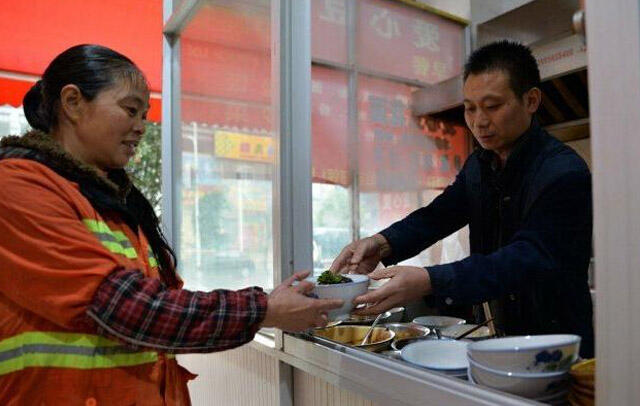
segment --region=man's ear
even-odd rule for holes
[[[68,84],[63,87],[60,92],[60,111],[67,119],[73,123],[77,122],[83,114],[86,108],[86,101],[78,87],[73,84]]]
[[[525,107],[529,113],[533,114],[537,111],[542,101],[542,94],[540,88],[534,87],[527,91],[524,96],[524,101]]]

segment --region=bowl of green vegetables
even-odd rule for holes
[[[355,274],[341,275],[343,274],[335,274],[328,270],[319,275],[307,278],[307,280],[315,284],[313,295],[319,298],[341,299],[345,301],[342,307],[332,310],[328,312],[328,320],[344,320],[349,318],[354,306],[352,302],[356,297],[367,293],[369,284],[369,277],[365,275]]]

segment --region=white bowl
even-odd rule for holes
[[[366,293],[369,285],[369,278],[367,275],[353,274],[349,274],[345,277],[352,279],[352,282],[328,285],[317,284],[317,276],[310,277],[305,279],[315,284],[313,294],[319,298],[341,299],[345,301],[342,307],[335,309],[329,311],[327,317],[329,321],[338,320],[343,320],[348,319],[354,306],[352,302],[355,298]]]
[[[413,323],[419,324],[427,327],[431,327],[442,328],[454,325],[463,324],[465,323],[465,320],[460,318],[445,316],[421,316],[413,319]]]
[[[401,351],[401,358],[405,361],[418,366],[443,372],[462,373],[469,366],[466,354],[468,342],[450,340],[428,340],[426,341],[420,341],[406,345]]]
[[[520,396],[533,399],[540,398],[545,398],[567,389],[569,382],[569,374],[565,372],[531,373],[507,373],[488,368],[479,364],[473,359],[469,358],[470,375],[477,384],[485,386]]]
[[[468,348],[470,356],[477,362],[484,366],[505,372],[567,372],[578,357],[581,338],[576,335],[536,335],[534,336],[522,336],[493,339],[472,343]]]

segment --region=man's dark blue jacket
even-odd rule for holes
[[[471,256],[457,262],[428,267],[436,303],[441,306],[479,304],[485,301],[497,300],[503,313],[501,327],[507,335],[565,333],[579,334],[582,338],[581,353],[582,357],[593,357],[594,347],[592,306],[587,272],[591,254],[592,234],[592,203],[590,171],[584,161],[571,149],[551,136],[533,119],[530,128],[520,137],[502,169],[497,169],[495,153],[480,148],[469,157],[454,182],[429,205],[418,210],[381,232],[391,245],[392,255],[384,260],[385,264],[393,264],[413,256],[464,226],[469,224]]]

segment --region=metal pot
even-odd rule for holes
[[[312,334],[341,344],[348,345],[374,352],[383,350],[388,348],[395,336],[395,333],[383,327],[374,327],[367,344],[361,346],[360,344],[369,330],[369,326],[349,325],[342,325],[333,327],[315,330]]]

